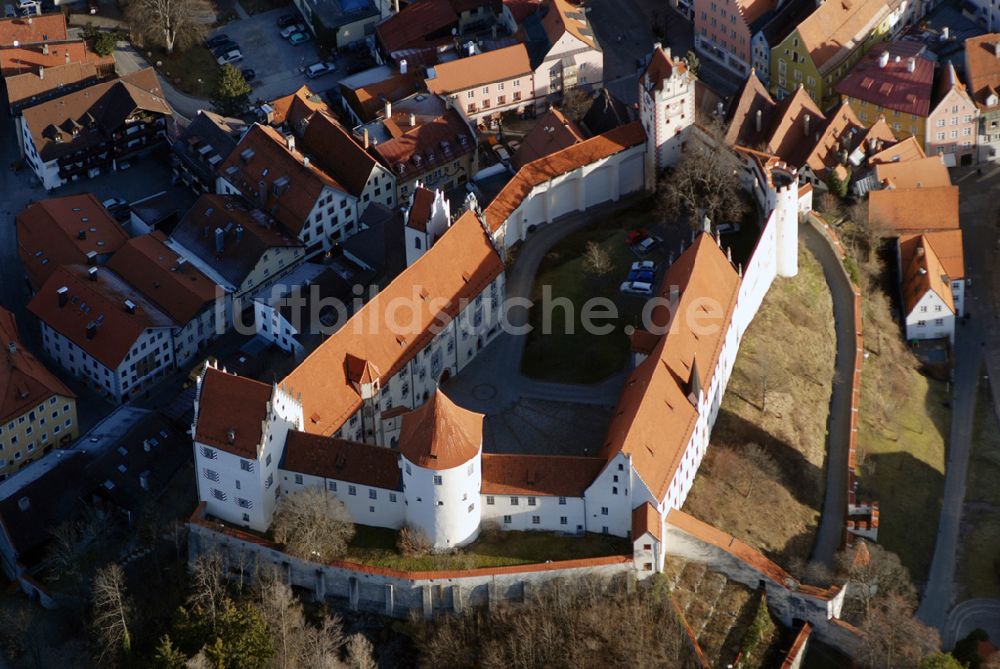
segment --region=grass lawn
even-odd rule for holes
[[[360,563],[406,571],[448,570],[517,565],[582,558],[630,554],[632,547],[626,539],[596,534],[572,536],[541,532],[519,531],[499,532],[497,536],[483,536],[472,544],[452,554],[435,554],[413,558],[400,555],[395,548],[398,532],[388,529],[357,525],[357,531],[343,559]]]
[[[248,14],[253,15],[288,6],[291,4],[288,0],[239,0],[239,3]]]
[[[523,373],[538,379],[571,383],[596,383],[624,369],[629,355],[629,338],[624,332],[624,326],[639,324],[646,297],[619,293],[619,286],[626,278],[632,262],[637,259],[625,242],[626,231],[642,227],[652,227],[656,214],[647,207],[636,207],[615,215],[563,239],[550,250],[539,267],[532,293],[532,299],[537,305],[530,310],[529,319],[533,330],[528,334],[522,364]],[[581,313],[584,302],[593,297],[609,297],[616,306],[618,318],[606,321],[593,321],[598,324],[611,323],[615,327],[610,333],[601,335],[584,332],[581,326]],[[589,241],[597,242],[608,253],[614,268],[602,277],[585,272],[583,254]],[[565,310],[556,303],[551,310],[551,333],[543,334],[545,316],[541,303],[545,288],[550,287],[552,299],[568,298],[573,307],[572,319],[567,318]]]
[[[985,384],[981,384],[975,409],[971,453],[962,523],[962,544],[959,561],[958,578],[964,598],[981,597],[1000,597],[1000,573],[996,559],[1000,552],[1000,491],[996,483],[1000,478],[1000,426],[997,421],[989,391]]]
[[[946,384],[921,375],[918,362],[909,351],[893,318],[888,297],[882,289],[869,287],[863,294],[865,348],[868,355],[862,370],[862,391],[858,437],[859,497],[876,500],[880,502],[880,523],[878,541],[884,548],[897,553],[917,584],[925,581],[933,553],[943,493],[946,437],[949,430],[951,415]]]
[[[201,98],[209,98],[214,90],[220,69],[215,59],[209,51],[199,44],[169,56],[160,47],[147,47],[140,50],[165,78],[181,92]]]
[[[775,280],[743,340],[712,437],[712,444],[684,506],[687,512],[732,534],[787,566],[792,558],[806,558],[811,551],[825,488],[826,432],[836,353],[831,297],[819,264],[805,248],[800,246],[798,276]],[[749,442],[761,445],[776,464],[777,473],[768,474],[743,458],[740,449]],[[751,489],[732,468],[750,471],[757,482]],[[739,458],[725,457],[735,452]]]

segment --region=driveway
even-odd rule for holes
[[[847,472],[851,424],[851,384],[854,374],[855,346],[854,289],[845,273],[838,255],[822,233],[808,223],[799,226],[800,236],[811,253],[821,265],[832,299],[837,343],[836,364],[829,409],[826,468],[827,479],[822,513],[811,560],[829,565],[833,563],[834,555],[841,545],[844,531],[848,481]]]

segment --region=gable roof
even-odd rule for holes
[[[313,158],[313,162],[345,187],[348,192],[359,199],[377,163],[341,124],[324,112],[317,112],[311,116],[301,139],[302,151]]]
[[[922,43],[899,40],[874,45],[870,50],[834,88],[838,93],[889,109],[924,117],[929,114],[934,81],[935,63],[923,55],[926,49]],[[889,54],[888,62],[882,67],[881,62],[884,52]],[[910,71],[910,58],[913,64],[913,72]]]
[[[250,202],[268,213],[294,235],[298,235],[324,188],[328,187],[347,193],[347,189],[296,148],[289,148],[289,141],[271,126],[254,124],[219,168],[219,174],[241,191]]]
[[[280,467],[284,470],[391,490],[402,490],[402,481],[399,463],[399,451],[383,447],[333,438],[292,430],[288,434]]]
[[[962,231],[958,229],[949,230],[931,231],[923,233],[900,235],[898,241],[902,251],[906,253],[908,258],[919,238],[923,238],[923,242],[933,249],[935,255],[944,271],[953,281],[965,278],[964,255]],[[902,262],[903,267],[908,263]]]
[[[32,44],[16,47],[0,48],[0,76],[8,77],[27,72],[37,72],[39,66],[49,68],[72,63],[90,63],[102,70],[109,68],[113,71],[114,63],[114,55],[102,56],[91,50],[84,40],[73,40],[62,42],[51,41],[44,44]]]
[[[583,6],[575,6],[564,0],[543,0],[543,13],[547,4],[548,9],[541,21],[543,27],[551,45],[555,44],[566,32],[592,49],[600,49],[593,32],[587,21]]]
[[[727,144],[732,145],[738,144],[753,149],[765,144],[772,124],[776,107],[776,103],[754,69],[745,81],[729,112],[729,124],[724,137]],[[759,111],[761,119],[760,130],[757,129],[757,115]]]
[[[482,458],[482,494],[528,495],[540,495],[566,497],[582,497],[607,463],[600,457],[552,456],[521,454],[501,454],[483,453]]]
[[[528,55],[527,49],[522,42],[513,45],[439,64],[433,67],[434,76],[425,80],[425,84],[429,92],[441,95],[446,95],[463,91],[496,82],[506,81],[522,76],[530,75],[533,71]]]
[[[868,161],[869,165],[876,165],[885,163],[900,162],[906,162],[923,159],[926,155],[920,145],[919,141],[913,135],[903,140],[892,144],[869,156]]]
[[[654,506],[648,502],[645,502],[634,508],[632,514],[631,535],[633,542],[647,532],[657,540],[662,542],[662,518]]]
[[[173,154],[187,164],[189,168],[195,171],[203,182],[212,184],[213,190],[216,176],[215,167],[227,157],[236,146],[240,136],[246,129],[246,123],[240,119],[222,116],[205,110],[200,110],[172,145]]]
[[[36,71],[30,71],[6,77],[5,83],[9,105],[15,108],[63,94],[90,83],[96,82],[98,77],[97,66],[93,63],[70,63],[46,68],[42,76]]]
[[[996,95],[1000,86],[1000,59],[997,55],[1000,43],[1000,33],[989,33],[984,35],[968,38],[965,42],[965,74],[969,84],[969,90],[974,100],[981,106],[986,106],[987,99],[991,94]]]
[[[180,325],[185,325],[197,316],[205,307],[215,302],[218,286],[197,268],[186,262],[180,262],[180,256],[166,245],[163,232],[158,231],[130,239],[107,263],[107,267],[123,278]]]
[[[15,44],[24,45],[55,41],[66,41],[68,36],[65,16],[60,12],[28,17],[22,17],[0,20],[0,46],[7,47]]]
[[[86,268],[72,264],[56,269],[28,305],[28,309],[44,323],[71,341],[107,368],[114,370],[122,363],[134,343],[147,328],[165,328],[174,325],[172,320],[111,271],[104,268],[99,268],[93,277],[88,277]],[[58,291],[63,287],[68,289],[64,305]],[[125,307],[125,300],[130,300],[134,306],[131,314]],[[96,326],[96,332],[88,338],[87,333],[92,324]]]
[[[414,188],[411,198],[411,202],[406,219],[406,227],[411,228],[420,232],[426,232],[428,223],[430,219],[434,202],[436,197],[436,192],[421,185]]]
[[[911,314],[923,297],[929,292],[934,292],[951,312],[955,310],[950,283],[950,279],[931,245],[923,235],[908,237],[905,244],[900,239],[900,252],[902,275],[902,290],[905,313]]]
[[[320,111],[327,113],[332,113],[327,105],[318,94],[314,93],[305,83],[292,94],[274,100],[268,103],[273,112],[269,120],[270,125],[279,126],[286,123],[291,127],[296,128],[298,124],[307,119],[315,112]]]
[[[349,85],[350,77],[340,82],[340,89],[343,97],[364,124],[375,119],[383,108],[386,101],[395,102],[416,93],[423,80],[420,70],[413,70],[404,74],[391,71],[385,78],[372,82],[368,82],[355,86]]]
[[[853,136],[864,128],[849,103],[845,99],[828,119],[813,148],[808,155],[804,162],[815,172],[820,174],[824,168],[835,168],[841,165],[839,155],[841,148],[849,152],[853,149]]]
[[[535,186],[585,165],[646,142],[646,135],[641,123],[636,121],[584,141],[524,165],[486,208],[483,213],[488,229],[495,233],[516,209]]]
[[[480,452],[482,444],[483,415],[460,407],[452,402],[440,389],[436,389],[429,399],[416,409],[403,415],[399,441],[401,454],[410,462],[418,466],[439,471],[451,469],[467,463]]]
[[[612,417],[601,453],[608,461],[620,452],[628,455],[636,472],[657,500],[663,500],[693,432],[697,418],[697,410],[688,397],[693,376],[702,388],[710,387],[739,290],[740,277],[710,234],[701,233],[695,241],[667,270],[657,294],[669,300],[672,288],[677,287],[679,295],[674,313],[689,314],[691,310],[703,310],[701,323],[710,318],[716,327],[712,334],[697,334],[692,329],[693,317],[671,319],[668,308],[656,309],[652,315],[653,322],[661,326],[670,325],[651,354],[629,375]],[[719,308],[711,315],[705,306],[706,300]],[[695,374],[694,369],[704,370],[702,377]]]
[[[641,85],[650,87],[655,90],[662,90],[663,82],[671,78],[674,74],[681,75],[688,71],[686,64],[683,60],[673,58],[669,49],[661,47],[653,50],[645,69],[640,79]]]
[[[114,253],[128,241],[128,237],[114,219],[92,194],[85,194],[51,198],[32,203],[16,216],[17,237],[19,256],[23,267],[33,288],[37,291],[50,275],[61,265],[88,263],[88,254],[106,255]]]
[[[478,294],[503,271],[502,261],[475,215],[467,210],[429,250],[366,304],[342,327],[325,341],[281,382],[288,392],[302,396],[306,432],[331,435],[361,406],[361,398],[352,383],[347,367],[354,360],[387,380],[412,359],[432,338],[431,325],[446,322],[456,315],[461,302]],[[387,310],[401,301],[413,306],[413,317],[406,323],[387,322]]]
[[[256,266],[262,255],[270,248],[301,248],[302,244],[296,238],[289,236],[285,229],[261,211],[248,209],[243,198],[205,193],[195,203],[172,232],[171,239],[195,255],[234,287],[239,288]],[[216,250],[216,228],[223,231],[223,249],[220,253]],[[239,227],[243,230],[241,238],[236,241],[236,231]]]
[[[908,189],[885,189],[873,191],[869,194],[869,219],[898,232],[917,232],[959,228],[959,186],[940,186],[926,188]]]
[[[798,26],[797,33],[816,67],[821,73],[838,62],[840,58],[850,52],[863,40],[867,38],[875,24],[890,11],[884,0],[825,0],[804,20]]]
[[[779,157],[795,167],[804,165],[827,119],[801,84],[792,95],[777,103],[773,116],[774,122],[765,144],[767,151]],[[809,133],[805,132],[808,124]]]
[[[272,389],[269,385],[244,377],[229,374],[208,365],[201,382],[200,395],[197,400],[197,419],[194,440],[204,444],[243,457],[255,459],[263,434],[263,424],[267,415],[267,406],[271,399]]]
[[[449,28],[457,26],[459,17],[448,0],[417,0],[378,24],[375,29],[379,40],[390,55],[406,50],[430,48],[453,42]]]
[[[54,395],[65,397],[76,397],[73,393],[26,348],[21,341],[13,313],[0,307],[0,357],[0,398],[0,422],[5,422],[26,412]]]
[[[376,145],[371,148],[384,165],[391,170],[399,183],[433,170],[434,165],[454,160],[476,150],[476,140],[467,123],[454,108],[448,108],[443,114],[425,122],[418,122],[415,127],[402,128],[392,120],[385,125],[393,137]]]
[[[522,138],[521,143],[511,159],[512,164],[515,170],[519,169],[528,163],[584,141],[584,136],[573,122],[554,106],[540,118],[526,135]]]
[[[948,169],[944,164],[941,156],[932,156],[907,162],[896,162],[882,163],[875,166],[876,180],[885,187],[903,189],[933,187],[946,187],[952,185]]]

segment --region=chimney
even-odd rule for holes
[[[997,42],[993,44],[993,48],[994,56],[998,58],[1000,58],[1000,41]]]
[[[874,153],[876,151],[877,145],[877,138],[873,137],[869,138],[869,150]]]
[[[407,74],[408,68],[408,64],[406,59],[401,59],[399,63],[400,73],[401,74]]]
[[[303,156],[303,165],[307,167],[309,166],[311,161],[309,157],[307,156]]]
[[[58,306],[61,308],[65,306],[68,300],[68,287],[63,286],[57,289],[58,302]]]
[[[366,150],[369,148],[369,132],[367,128],[363,128],[363,145]]]
[[[235,444],[236,434],[236,428],[229,428],[226,435],[227,443],[231,444]]]
[[[409,116],[409,121],[410,127],[416,127],[416,117],[415,113],[410,113]]]
[[[386,119],[390,119],[392,115],[392,103],[387,100],[384,106],[384,115]]]
[[[8,344],[8,351],[11,355],[12,354],[16,353],[17,347],[15,342],[11,340]]]
[[[77,234],[77,239],[80,240],[85,240],[86,238],[86,229],[80,229]]]
[[[134,314],[136,311],[136,304],[129,299],[125,299],[123,304],[126,311],[130,314]]]
[[[810,131],[810,126],[811,116],[809,113],[805,113],[803,118],[804,128],[804,132],[807,136]]]
[[[889,56],[890,56],[888,51],[884,51],[880,54],[878,63],[880,68],[885,68],[889,61]]]
[[[244,229],[242,225],[238,224],[235,230],[236,242],[239,243],[242,239]]]
[[[922,258],[925,254],[925,250],[923,246],[918,246],[916,250],[917,256]]]
[[[47,43],[44,43],[42,49],[42,54],[47,56],[48,54],[49,56],[49,47]]]
[[[88,340],[94,338],[97,330],[97,326],[96,322],[92,321],[87,323],[86,330],[86,337]]]
[[[941,35],[942,39],[946,41],[950,39],[950,28],[947,26],[943,26],[942,29]],[[30,24],[30,19],[29,22]]]
[[[98,269],[97,267],[90,267],[88,270],[88,277],[90,281],[97,281],[97,277]]]
[[[916,61],[914,57],[909,57],[907,60],[907,71],[912,74],[915,70]]]
[[[22,512],[27,511],[30,507],[30,500],[28,496],[24,496],[18,499],[18,507]]]
[[[762,128],[762,110],[758,109],[755,115],[755,124],[756,132],[761,132]]]
[[[225,245],[225,234],[222,228],[218,227],[215,230],[215,249],[216,253],[222,253],[224,249]]]
[[[70,64],[70,54],[68,49],[69,48],[65,49],[65,64]]]
[[[296,142],[294,134],[289,134],[286,138],[286,145],[289,152],[294,152],[296,148]]]

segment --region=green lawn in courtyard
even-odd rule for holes
[[[209,98],[214,90],[220,69],[213,55],[205,48],[199,44],[168,56],[161,47],[146,47],[139,50],[173,86],[182,92],[196,97]]]
[[[646,297],[619,293],[619,285],[625,281],[631,265],[637,258],[625,243],[626,231],[638,228],[649,228],[655,224],[655,213],[647,202],[639,206],[612,216],[565,238],[555,245],[544,258],[537,273],[532,293],[534,304],[529,315],[532,331],[528,334],[522,365],[525,374],[536,379],[569,383],[596,383],[624,369],[629,355],[629,340],[624,331],[625,326],[639,324]],[[606,334],[586,333],[581,326],[581,316],[584,304],[592,297],[608,297],[615,303],[618,319],[594,321],[613,325],[612,331]],[[589,241],[597,242],[608,253],[614,268],[605,275],[599,277],[584,270],[584,252]],[[566,297],[572,306],[572,317],[567,317],[566,310],[557,304],[550,311],[551,328],[547,335],[543,330],[545,310],[540,306],[546,286],[551,292],[551,301]],[[661,250],[650,258],[661,264],[665,250]]]
[[[434,554],[417,557],[405,557],[395,549],[398,532],[394,530],[357,525],[355,536],[342,560],[406,571],[448,570],[517,565],[614,555],[631,554],[632,546],[626,539],[600,534],[588,534],[581,536],[562,535],[545,532],[515,531],[484,534],[474,543],[451,554]]]

